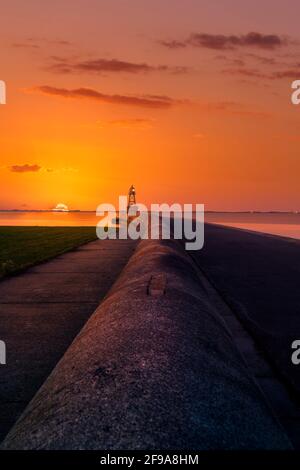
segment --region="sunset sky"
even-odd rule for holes
[[[0,2],[1,27],[0,34],[0,79],[7,83],[7,105],[0,105],[0,175],[1,179],[0,208],[47,209],[63,203],[74,209],[94,209],[102,202],[116,203],[119,194],[125,194],[132,183],[136,186],[138,201],[147,204],[154,202],[204,203],[207,210],[300,210],[299,182],[300,164],[300,106],[291,105],[291,82],[300,78],[300,0],[252,0],[168,0],[79,0],[25,1]]]

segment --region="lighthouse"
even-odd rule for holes
[[[129,189],[128,196],[127,211],[128,213],[129,208],[134,205],[136,204],[136,191],[134,186],[132,184],[131,187]]]

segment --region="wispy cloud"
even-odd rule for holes
[[[294,67],[296,68],[285,69],[276,71],[271,73],[263,72],[257,69],[243,68],[238,68],[226,69],[222,71],[223,73],[234,76],[243,76],[251,78],[255,78],[271,80],[282,79],[299,79],[300,75],[300,67]]]
[[[234,66],[242,67],[246,65],[244,59],[237,57],[229,57],[225,55],[217,55],[216,57],[215,55],[215,60],[224,62],[225,63],[229,65]]]
[[[96,122],[97,126],[101,128],[112,127],[128,129],[136,129],[143,130],[152,128],[154,120],[150,119],[135,118],[133,119],[124,119],[116,120],[102,121],[98,121]]]
[[[39,49],[41,47],[37,44],[25,42],[17,42],[12,44],[12,47],[17,48],[35,49]]]
[[[254,117],[267,118],[272,117],[270,113],[259,110],[253,109],[249,109],[242,103],[231,101],[221,101],[215,102],[199,103],[199,106],[206,112],[223,113],[234,116],[234,115],[244,117]]]
[[[274,72],[271,77],[271,78],[276,79],[282,79],[286,78],[291,79],[291,80],[296,79],[296,80],[300,78],[300,66],[298,66],[298,67],[294,69],[290,69]]]
[[[53,63],[48,66],[47,69],[54,72],[63,74],[72,73],[95,73],[99,74],[110,73],[122,73],[135,74],[155,72],[181,73],[185,73],[189,70],[185,67],[179,66],[157,65],[150,65],[146,63],[138,63],[115,59],[109,59],[101,58],[86,60],[75,60],[71,58],[67,58],[52,56],[51,59]]]
[[[43,167],[38,164],[30,164],[27,163],[23,164],[17,164],[9,166],[4,166],[0,167],[0,169],[6,169],[12,172],[21,174],[28,173],[33,172],[31,173],[44,172],[48,173],[69,172],[76,172],[79,170],[76,168],[71,167],[55,168],[47,167]]]
[[[9,167],[9,169],[11,172],[20,173],[37,172],[41,170],[41,166],[40,166],[37,164],[24,164],[20,165],[16,164]]]
[[[174,40],[159,40],[158,43],[163,46],[167,48],[176,50],[184,48],[188,46],[188,40],[182,41],[176,40],[172,39]]]
[[[67,46],[68,47],[73,45],[74,44],[67,40],[54,38],[55,39],[47,38],[43,38],[39,37],[35,38],[34,37],[30,37],[23,40],[12,43],[12,47],[19,48],[38,49],[42,47],[44,45],[63,46]]]
[[[47,167],[49,168],[44,168],[44,170],[48,173],[68,172],[74,173],[72,172],[78,172],[78,169],[76,168],[71,167],[61,168],[51,168]]]
[[[268,65],[272,66],[276,65],[280,65],[280,63],[277,59],[273,57],[269,57],[263,56],[253,53],[249,53],[245,54],[245,57],[252,59],[253,59],[263,65]]]
[[[234,76],[239,75],[237,76],[242,76],[250,78],[257,78],[261,79],[270,78],[269,75],[264,73],[257,69],[243,68],[232,68],[228,69],[225,69],[221,72],[223,73]]]
[[[61,97],[67,99],[88,99],[103,103],[141,107],[163,109],[169,108],[176,105],[183,105],[183,104],[195,106],[204,112],[223,112],[234,115],[249,116],[254,115],[263,117],[267,117],[267,113],[259,111],[246,109],[242,103],[231,101],[221,101],[211,102],[199,101],[177,100],[167,96],[155,95],[134,96],[128,95],[112,95],[104,94],[92,89],[84,88],[70,90],[62,88],[57,88],[49,86],[40,86],[24,90],[31,93],[39,93],[44,95]],[[124,126],[139,126],[149,124],[148,120],[138,119],[127,119],[125,120],[118,120],[106,121],[106,124],[100,121],[98,125]]]
[[[231,35],[199,33],[192,33],[189,37],[182,41],[173,39],[169,41],[163,40],[164,41],[159,41],[161,45],[170,49],[178,49],[190,46],[194,47],[218,50],[223,50],[243,48],[274,49],[287,45],[291,42],[288,38],[275,34],[265,34],[257,32],[248,32],[250,33],[238,35],[231,34]]]
[[[133,106],[139,107],[164,109],[184,102],[166,96],[156,95],[130,95],[110,94],[102,93],[93,89],[87,88],[70,89],[60,88],[45,85],[26,89],[27,92],[44,94],[44,95],[61,97],[67,99],[85,99],[97,101],[100,103],[105,103],[109,104]]]

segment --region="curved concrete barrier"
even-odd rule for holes
[[[258,389],[250,377],[226,327],[207,295],[196,266],[178,241],[142,241],[109,294],[94,313],[11,431],[2,445],[2,449],[104,449],[109,450],[154,449],[281,449],[290,448],[290,443],[270,411]]]

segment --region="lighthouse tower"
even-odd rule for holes
[[[130,188],[129,187],[128,198],[127,211],[129,210],[130,206],[132,206],[136,204],[136,193],[135,188],[132,184]]]

